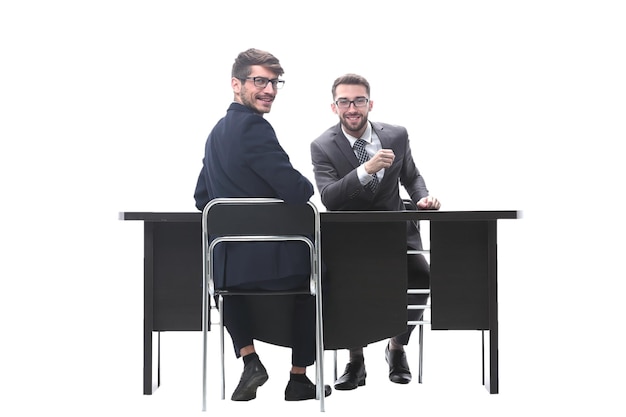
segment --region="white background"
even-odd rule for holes
[[[286,84],[268,116],[296,168],[313,181],[308,144],[337,120],[330,110],[332,80],[346,72],[361,73],[372,83],[373,119],[407,126],[414,156],[432,194],[443,200],[442,209],[510,209],[523,211],[523,219],[499,221],[500,394],[490,396],[480,383],[480,333],[426,331],[424,383],[398,386],[387,381],[382,342],[366,348],[367,385],[352,392],[335,392],[326,400],[326,414],[379,412],[397,414],[491,416],[594,414],[603,416],[624,415],[623,279],[624,190],[623,143],[626,138],[626,12],[620,1],[315,1],[24,1],[4,1],[0,6],[1,261],[0,316],[0,415],[209,415],[201,413],[201,338],[199,333],[167,333],[162,336],[162,387],[152,396],[142,396],[142,223],[118,221],[119,211],[194,211],[193,193],[207,134],[231,102],[230,68],[237,53],[252,46],[274,53],[284,66]],[[216,376],[209,391],[211,412],[317,415],[316,402],[290,404],[282,400],[289,369],[289,351],[262,344],[258,347],[271,378],[253,403],[220,402]],[[229,356],[227,398],[239,379],[241,364]],[[412,370],[417,371],[417,344],[408,345]]]

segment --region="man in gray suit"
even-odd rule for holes
[[[437,198],[430,196],[424,180],[413,160],[407,131],[404,127],[369,121],[367,116],[374,106],[370,96],[370,84],[364,77],[354,74],[346,74],[336,79],[332,87],[333,101],[330,108],[339,118],[339,123],[331,127],[311,143],[311,153],[316,183],[323,203],[327,210],[380,210],[400,211],[405,208],[399,187],[400,182],[419,209],[440,209],[440,203]],[[407,331],[390,339],[385,350],[385,355],[389,368],[389,377],[392,382],[403,384],[410,382],[411,375],[404,349],[415,326],[408,326]],[[343,375],[334,383],[337,390],[349,390],[365,385],[366,374],[362,347],[350,350],[350,360]],[[422,255],[408,257],[408,288],[429,288],[429,265]],[[407,222],[407,248],[421,250],[422,244],[417,222]],[[408,295],[408,304],[425,304],[428,295]],[[423,310],[409,310],[408,319],[412,321],[421,319]]]

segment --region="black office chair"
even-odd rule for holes
[[[208,319],[211,308],[217,308],[219,312],[221,379],[221,399],[225,399],[225,388],[223,296],[250,296],[252,300],[261,296],[283,296],[299,294],[309,294],[315,297],[316,311],[316,377],[317,397],[320,402],[320,411],[324,411],[323,350],[323,330],[321,290],[320,227],[320,218],[318,210],[313,203],[298,205],[288,204],[279,199],[265,198],[217,198],[208,203],[204,209],[202,218],[203,242],[203,316],[202,320],[203,338],[203,411],[206,411],[207,365],[207,343]],[[217,246],[226,242],[279,242],[290,241],[300,242],[307,245],[310,257],[311,273],[307,288],[285,291],[241,291],[219,287],[214,278],[214,251]],[[217,306],[213,304],[217,297]]]

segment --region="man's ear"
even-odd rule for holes
[[[231,86],[235,94],[239,94],[241,90],[241,80],[235,77],[232,77],[231,80]]]

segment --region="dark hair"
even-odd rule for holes
[[[243,80],[251,74],[251,66],[258,65],[265,67],[275,73],[279,76],[283,75],[284,71],[278,59],[268,52],[252,48],[240,53],[235,60],[232,69],[232,76],[241,80]]]
[[[355,85],[361,85],[365,87],[368,98],[370,95],[370,85],[368,81],[363,77],[359,75],[350,73],[341,76],[336,79],[333,84],[332,88],[332,92],[333,100],[335,97],[336,89],[338,85],[342,84]]]

